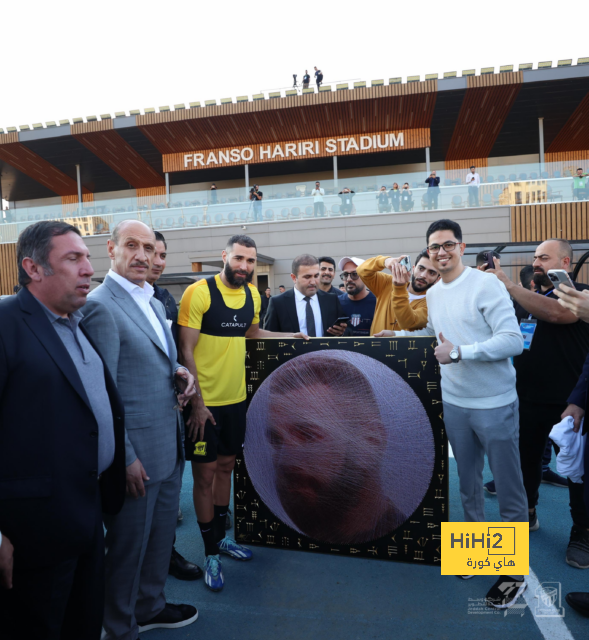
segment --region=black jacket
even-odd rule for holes
[[[43,309],[28,289],[24,288],[16,296],[0,302],[0,531],[10,539],[15,548],[15,564],[48,565],[84,553],[95,538],[97,519],[101,518],[101,505],[105,512],[115,514],[122,508],[125,496],[124,409],[115,385],[105,365],[106,385],[113,413],[115,444],[115,460],[101,478],[97,477],[98,450],[97,423],[75,365]],[[93,345],[81,321],[80,328]]]
[[[276,332],[289,332],[296,333],[300,331],[295,299],[294,289],[290,289],[283,294],[271,298],[265,320],[264,329]],[[316,295],[317,295],[321,311],[324,337],[334,337],[325,330],[335,324],[336,320],[344,315],[337,295],[332,295],[319,290]],[[350,327],[348,326],[345,335],[351,335]]]
[[[162,303],[164,307],[166,315],[166,319],[172,321],[171,331],[177,347],[178,347],[179,330],[178,329],[178,308],[175,300],[168,290],[160,287],[156,284],[153,285],[154,291],[154,297]]]

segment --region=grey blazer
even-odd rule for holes
[[[183,458],[182,425],[178,411],[174,409],[177,403],[174,387],[175,372],[180,366],[177,362],[177,350],[167,322],[163,305],[153,297],[150,303],[164,329],[168,343],[169,357],[162,347],[155,331],[143,312],[129,293],[122,288],[115,280],[107,276],[104,282],[89,294],[87,303],[81,310],[84,315],[83,325],[100,351],[121,395],[125,410],[125,444],[127,465],[139,458],[152,483],[162,481],[172,473],[179,457]]]

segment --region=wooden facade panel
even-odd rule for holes
[[[572,202],[515,206],[511,206],[511,242],[541,242],[550,238],[562,238],[572,241],[589,240],[589,201]]]
[[[509,72],[497,74],[488,74],[477,76],[467,76],[467,89],[475,88],[488,87],[503,86],[513,84],[523,84],[523,71],[518,71],[516,72]]]
[[[66,174],[18,141],[12,143],[0,144],[0,159],[46,187],[58,195],[63,196],[73,195],[77,194],[77,182]]]
[[[273,143],[284,141],[347,136],[410,129],[429,129],[435,107],[436,93],[418,93],[368,100],[358,99],[353,100],[336,100],[337,95],[333,94],[333,102],[288,108],[275,105],[280,100],[269,100],[266,110],[226,114],[220,113],[215,117],[206,117],[206,109],[195,109],[136,117],[142,132],[162,154],[189,152],[195,149],[199,150]],[[186,111],[195,112],[192,118],[178,115],[178,119],[160,123],[156,122],[145,124],[139,122],[149,121],[152,115],[172,116]],[[242,103],[248,105],[256,103]]]
[[[165,185],[164,176],[157,171],[128,143],[113,129],[86,133],[75,133],[74,137],[135,188],[147,188]]]
[[[371,134],[329,138],[317,138],[309,140],[295,139],[273,143],[215,149],[202,149],[163,155],[163,166],[164,172],[188,171],[249,164],[257,164],[305,158],[304,159],[372,153],[386,151],[400,151],[410,149],[424,148],[430,145],[430,129],[410,129],[399,132],[380,132]]]
[[[521,88],[522,77],[519,72],[515,74],[505,74],[474,77],[466,92],[447,153],[446,160],[460,160],[466,158],[485,158],[489,156],[497,138]],[[501,75],[513,77],[502,80]]]
[[[14,286],[18,284],[18,272],[16,256],[16,243],[8,243],[4,244],[0,244],[0,295],[8,295],[13,294]]]
[[[548,153],[580,151],[589,149],[589,128],[586,121],[589,117],[589,92],[583,99],[546,151]]]

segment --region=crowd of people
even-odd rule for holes
[[[291,264],[291,289],[281,285],[277,296],[268,287],[261,295],[252,283],[257,257],[256,242],[246,235],[231,236],[222,252],[223,268],[219,274],[199,280],[186,289],[179,304],[157,283],[166,268],[167,246],[163,235],[137,220],[119,222],[106,245],[112,266],[101,284],[91,291],[92,264],[78,229],[61,221],[35,223],[21,233],[17,246],[19,293],[0,303],[0,615],[3,639],[19,640],[25,627],[30,638],[136,639],[143,630],[186,627],[199,617],[194,605],[166,603],[164,588],[168,573],[186,581],[201,578],[211,591],[223,590],[225,577],[221,556],[248,562],[253,552],[226,533],[234,462],[243,445],[246,426],[245,339],[428,335],[438,339],[435,355],[440,365],[445,426],[456,460],[465,521],[485,521],[483,469],[486,454],[494,479],[485,488],[497,496],[503,522],[529,522],[530,533],[538,530],[539,488],[545,476],[552,427],[563,420],[574,435],[583,432],[589,374],[589,287],[576,283],[555,289],[549,270],[571,271],[572,248],[565,239],[549,239],[537,246],[532,266],[523,269],[517,284],[502,270],[500,256],[489,251],[477,256],[477,268],[466,267],[462,259],[465,248],[459,224],[440,219],[427,228],[426,245],[411,264],[411,256],[341,257],[298,255]],[[568,488],[571,511],[571,536],[563,557],[571,567],[589,569],[589,514],[584,482],[550,472],[552,484]],[[184,462],[192,466],[194,508],[204,547],[203,569],[174,547]],[[503,575],[491,586],[486,599],[490,607],[510,608],[527,587],[524,575]],[[569,605],[589,616],[589,593],[567,594]],[[337,269],[342,283],[334,286]]]

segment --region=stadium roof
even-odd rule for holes
[[[252,144],[419,128],[431,128],[431,161],[462,162],[484,158],[539,153],[538,117],[544,117],[545,153],[556,154],[589,150],[589,126],[584,125],[589,113],[589,64],[570,65],[569,60],[565,66],[540,68],[513,71],[508,67],[498,74],[483,70],[481,75],[454,76],[402,82],[397,78],[355,86],[322,87],[320,92],[256,95],[250,101],[245,95],[234,100],[209,101],[203,106],[194,102],[189,109],[182,105],[125,114],[94,116],[69,122],[26,125],[0,132],[0,165],[2,198],[15,201],[55,196],[77,196],[76,167],[79,163],[84,194],[132,189],[147,190],[164,188],[163,154]],[[339,168],[372,165],[376,166],[424,162],[423,149],[345,157]],[[170,173],[171,185],[243,177],[242,166]],[[330,158],[272,163],[256,169],[259,175],[330,169]]]

